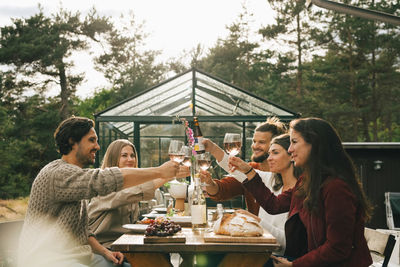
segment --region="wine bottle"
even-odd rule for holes
[[[195,177],[197,178],[194,178],[195,182],[195,185],[194,190],[192,194],[191,201],[191,210],[192,224],[192,228],[195,230],[205,229],[207,226],[207,219],[206,200],[201,187],[200,184],[200,178]]]
[[[194,150],[195,150],[197,154],[201,154],[205,152],[205,148],[203,144],[202,145],[203,136],[199,125],[198,118],[196,117],[194,117],[194,130],[193,134],[194,140]]]

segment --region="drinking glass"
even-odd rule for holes
[[[171,140],[169,147],[168,153],[169,155],[170,159],[181,164],[184,159],[185,155],[182,149],[184,145],[184,142],[179,140]],[[174,182],[178,182],[175,177],[173,181]]]
[[[227,153],[231,156],[235,156],[240,153],[240,151],[242,144],[242,139],[240,134],[234,133],[226,133],[224,139],[224,148]]]
[[[200,154],[196,154],[195,157],[196,161],[195,162],[195,172],[197,177],[199,177],[200,170],[207,170],[210,168],[211,164],[211,154],[208,152],[207,152]],[[201,184],[201,188],[202,187],[208,186],[208,184],[202,182]]]
[[[184,155],[184,159],[182,163],[184,165],[188,167],[191,167],[192,163],[191,164],[192,150],[189,146],[183,146],[182,149],[182,151]]]
[[[240,153],[241,148],[242,144],[242,139],[240,134],[236,133],[226,133],[224,139],[224,149],[229,155],[229,157],[233,157]],[[231,169],[231,167],[229,164],[229,168]],[[228,172],[231,173],[231,171]]]
[[[185,155],[182,149],[184,145],[184,142],[179,140],[171,140],[169,147],[168,153],[170,158],[170,160],[177,161],[175,162],[181,163],[184,159]]]

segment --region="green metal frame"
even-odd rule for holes
[[[141,166],[141,146],[140,142],[141,138],[141,129],[150,124],[166,124],[181,123],[176,121],[177,115],[187,120],[191,124],[194,116],[198,117],[200,122],[231,122],[242,128],[243,146],[241,151],[246,152],[246,135],[247,123],[264,122],[268,116],[277,116],[284,122],[288,122],[301,115],[282,107],[218,78],[194,68],[167,80],[138,94],[95,114],[96,130],[99,134],[100,143],[104,146],[105,143],[103,139],[105,134],[100,132],[100,123],[109,123],[108,128],[117,132],[121,136],[125,138],[132,138],[138,154],[138,165]],[[178,111],[172,115],[160,115],[156,114],[146,115],[136,115],[138,114],[127,115],[132,108],[136,108],[139,113],[149,110],[159,112],[158,106],[162,106],[162,111],[178,106],[187,102],[185,99],[179,100],[180,93],[188,89],[184,87],[191,80],[191,90],[190,94],[191,110],[190,114],[179,114],[188,108],[176,109]],[[253,113],[250,109],[245,107],[249,104],[257,110],[264,110],[265,114],[255,114],[245,115],[232,114],[227,115],[217,111],[221,109],[229,110],[240,106],[240,112]],[[158,98],[167,100],[178,99],[178,104],[175,102],[161,103],[149,100],[150,106],[144,106],[145,102],[138,102],[137,97],[145,98],[148,92],[154,99]],[[179,90],[176,92],[167,93],[173,98],[166,98],[164,94],[168,91],[167,86],[170,82],[173,84],[171,90]],[[280,111],[281,115],[277,115],[262,106],[263,102],[267,108],[270,107],[275,111]],[[208,115],[198,114],[208,109],[208,113],[216,115]],[[191,73],[191,77],[186,77],[182,80],[175,80]],[[138,106],[130,106],[130,101],[138,103]],[[109,115],[114,111],[125,115]],[[99,159],[97,156],[95,165],[99,167]],[[201,95],[198,100],[196,93],[196,89]],[[225,102],[228,107],[224,107],[219,104]],[[121,127],[125,130],[122,131],[117,127]],[[238,95],[231,95],[234,91]],[[208,93],[210,99],[206,98]],[[251,99],[255,99],[252,104]],[[239,103],[243,101],[243,106]],[[102,147],[102,151],[107,148]],[[133,127],[128,126],[132,123]],[[183,131],[182,135],[186,135]],[[109,132],[108,136],[112,136]],[[159,90],[152,92],[152,90]]]

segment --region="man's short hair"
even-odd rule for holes
[[[269,132],[272,134],[272,138],[279,135],[283,134],[287,132],[286,126],[276,117],[270,117],[268,118],[267,118],[266,122],[260,124],[256,127],[255,131],[262,132]]]
[[[83,136],[85,136],[90,130],[90,129],[94,127],[94,123],[91,119],[83,117],[77,117],[73,116],[61,122],[57,128],[54,133],[55,142],[59,152],[63,155],[67,155],[72,149],[73,143],[80,142]]]

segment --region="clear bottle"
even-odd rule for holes
[[[205,148],[203,144],[202,145],[203,136],[199,125],[198,118],[196,117],[194,117],[194,128],[193,132],[194,142],[194,149],[198,155],[199,154],[205,153]]]
[[[200,184],[200,178],[194,178],[195,184],[194,190],[192,194],[191,201],[191,210],[192,224],[192,228],[195,230],[205,229],[207,226],[207,217],[206,200],[201,187]]]

